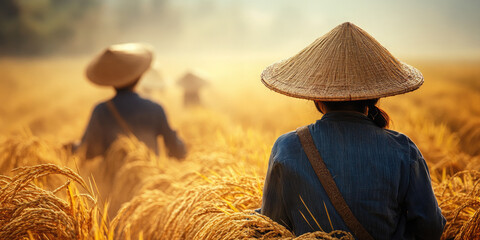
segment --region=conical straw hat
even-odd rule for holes
[[[135,81],[139,77],[149,68],[152,61],[153,55],[151,48],[146,45],[138,43],[128,43],[124,44],[119,44],[110,46],[92,60],[88,66],[86,72],[86,76],[90,81],[99,85],[105,86],[122,87],[127,86]]]
[[[185,89],[185,90],[190,91],[197,91],[201,88],[207,85],[207,81],[203,79],[205,78],[200,77],[198,73],[194,73],[189,71],[181,78],[177,81],[177,84]]]
[[[347,101],[372,99],[400,94],[415,90],[423,84],[423,76],[418,70],[398,60],[365,31],[351,23],[347,22],[338,26],[292,57],[269,66],[261,73],[261,80],[267,87],[277,92],[294,97],[313,100],[330,101]]]

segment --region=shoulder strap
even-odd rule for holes
[[[110,111],[113,115],[117,122],[125,132],[126,133],[131,137],[134,136],[133,132],[127,123],[122,117],[119,113],[117,109],[112,100],[110,100],[106,102],[106,103]]]
[[[296,131],[304,150],[315,172],[326,192],[333,205],[347,226],[354,234],[359,239],[373,239],[373,238],[357,219],[353,214],[344,199],[336,185],[332,176],[325,164],[318,150],[315,145],[308,126],[304,126],[297,129]]]

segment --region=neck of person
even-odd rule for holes
[[[367,116],[368,113],[367,110],[361,111],[356,110],[352,109],[337,109],[333,110],[326,110],[325,114],[327,113],[340,112],[353,113],[362,114],[366,116]]]
[[[119,87],[115,87],[115,90],[117,94],[121,93],[130,92],[134,92],[138,82],[140,79],[140,77],[136,79],[129,84],[125,86]]]
[[[115,88],[116,94],[125,93],[131,92],[135,92],[135,88]]]

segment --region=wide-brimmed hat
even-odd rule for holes
[[[152,61],[153,55],[151,47],[147,45],[139,43],[127,43],[123,44],[119,44],[110,46],[98,55],[91,61],[86,70],[86,76],[93,83],[104,86],[123,87],[133,83],[136,80],[149,68]]]
[[[201,88],[209,84],[208,83],[204,78],[205,77],[201,77],[199,73],[195,73],[191,71],[187,71],[177,82],[177,84],[183,88],[187,91],[197,91]]]
[[[372,37],[366,32],[352,23],[347,22],[338,26],[323,36],[319,38],[296,55],[292,57],[269,66],[261,73],[261,80],[267,87],[277,92],[294,97],[313,100],[328,101],[347,101],[372,99],[400,94],[415,90],[423,84],[423,76],[418,70],[398,60]]]

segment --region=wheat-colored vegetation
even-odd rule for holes
[[[279,135],[310,123],[321,117],[310,102],[284,97],[264,89],[259,80],[259,72],[270,62],[224,61],[198,64],[212,74],[212,86],[204,96],[205,108],[183,109],[179,92],[173,87],[162,93],[149,93],[151,98],[162,103],[166,109],[171,123],[188,145],[190,155],[182,161],[167,158],[163,147],[161,156],[155,156],[145,146],[134,139],[122,137],[111,147],[104,158],[86,162],[66,151],[61,144],[80,138],[93,105],[113,94],[109,90],[93,88],[82,77],[84,60],[47,59],[37,60],[12,59],[0,61],[0,68],[4,74],[0,89],[0,115],[0,196],[0,239],[288,239],[353,239],[350,234],[343,232],[318,232],[295,236],[281,225],[253,211],[261,206],[263,183],[271,146]],[[419,91],[382,100],[381,104],[394,120],[393,128],[410,136],[419,147],[428,162],[437,199],[444,215],[448,220],[443,239],[480,239],[480,144],[479,139],[480,99],[479,86],[480,70],[475,65],[447,63],[418,64],[426,79],[425,85]],[[181,75],[180,67],[166,64],[172,75]]]
[[[2,176],[0,180],[0,239],[91,239],[96,238],[107,239],[109,235],[107,221],[100,211],[92,194],[80,194],[76,187],[75,183],[87,190],[87,185],[79,175],[68,168],[62,168],[53,164],[42,164],[34,166],[17,168],[13,178]],[[51,191],[45,190],[37,186],[34,182],[39,177],[56,174],[67,177],[68,181]],[[60,191],[65,191],[64,198],[56,196]]]

